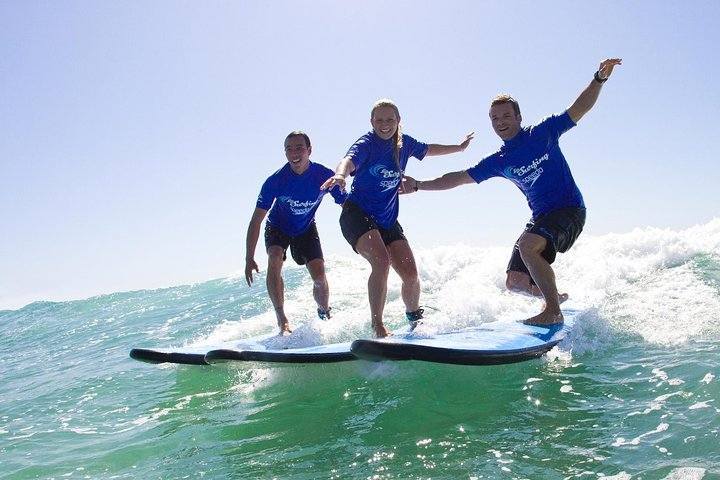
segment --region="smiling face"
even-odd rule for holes
[[[385,140],[391,139],[397,130],[400,121],[400,117],[397,111],[393,106],[387,105],[379,106],[372,111],[371,118],[371,124],[376,134]]]
[[[291,166],[291,169],[297,174],[302,174],[309,166],[309,158],[312,150],[311,146],[307,144],[306,138],[301,134],[288,136],[285,141],[285,151],[286,157]]]
[[[491,106],[489,114],[494,131],[504,141],[514,138],[521,129],[522,116],[516,112],[514,105],[511,103],[502,103]]]

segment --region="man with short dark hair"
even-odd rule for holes
[[[267,289],[274,308],[281,335],[291,334],[289,321],[284,312],[284,285],[281,272],[287,249],[290,247],[292,257],[297,264],[306,266],[313,280],[313,294],[318,310],[318,316],[322,319],[330,318],[329,289],[325,271],[323,252],[315,222],[315,213],[327,191],[319,188],[334,172],[325,166],[309,161],[312,148],[309,137],[304,132],[294,131],[287,136],[284,143],[287,163],[268,178],[263,184],[247,231],[245,277],[249,287],[253,281],[253,271],[260,272],[254,258],[254,254],[263,221],[269,210],[265,231],[265,243],[268,256]],[[346,192],[337,187],[329,191],[338,204],[342,204],[347,196]]]
[[[545,307],[541,313],[524,321],[532,325],[549,325],[563,322],[560,303],[568,298],[567,294],[558,294],[554,272],[551,266],[558,252],[566,252],[573,244],[582,231],[585,221],[585,206],[582,195],[574,180],[567,162],[559,146],[559,137],[575,125],[594,105],[604,84],[612,73],[614,67],[621,64],[621,59],[607,59],[600,63],[592,81],[565,112],[547,117],[537,124],[529,127],[521,127],[522,118],[517,101],[508,95],[498,95],[492,100],[489,114],[493,129],[505,143],[498,151],[484,158],[476,165],[466,170],[448,173],[435,179],[419,181],[406,176],[404,190],[408,193],[419,190],[447,190],[464,184],[478,183],[493,177],[503,177],[513,182],[524,193],[532,212],[532,217],[516,243],[507,270],[506,287],[511,291],[545,297]]]

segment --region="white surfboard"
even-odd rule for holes
[[[323,363],[344,361],[357,359],[350,351],[350,342],[330,344],[308,345],[306,340],[293,335],[283,336],[274,333],[213,345],[200,345],[171,348],[133,348],[130,352],[130,358],[151,363],[171,363],[201,365],[230,361],[247,361],[285,363]]]

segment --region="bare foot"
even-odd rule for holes
[[[383,338],[391,336],[393,336],[393,333],[388,330],[383,326],[385,325],[381,325],[377,326],[373,326],[373,331],[374,337],[379,338]]]
[[[282,336],[289,336],[292,332],[292,331],[289,326],[289,323],[279,325],[280,329],[279,335]]]
[[[544,311],[539,314],[523,321],[523,323],[527,325],[544,326],[548,326],[556,324],[560,324],[564,322],[564,319],[562,313],[555,313],[555,314]]]

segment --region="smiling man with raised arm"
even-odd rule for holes
[[[452,172],[431,180],[418,180],[405,176],[403,191],[409,193],[420,190],[447,190],[464,184],[479,183],[493,177],[503,177],[513,182],[526,197],[533,215],[515,245],[507,270],[506,286],[511,291],[544,297],[545,305],[541,313],[524,321],[533,325],[548,325],[564,322],[560,305],[569,295],[558,293],[554,271],[551,266],[558,252],[564,253],[571,247],[582,231],[586,215],[584,200],[559,145],[559,137],[574,126],[594,105],[605,83],[621,60],[616,58],[602,61],[589,84],[566,111],[545,118],[537,124],[526,127],[521,126],[522,118],[518,102],[509,95],[498,95],[491,102],[489,115],[494,132],[504,141],[501,148],[467,170]]]

